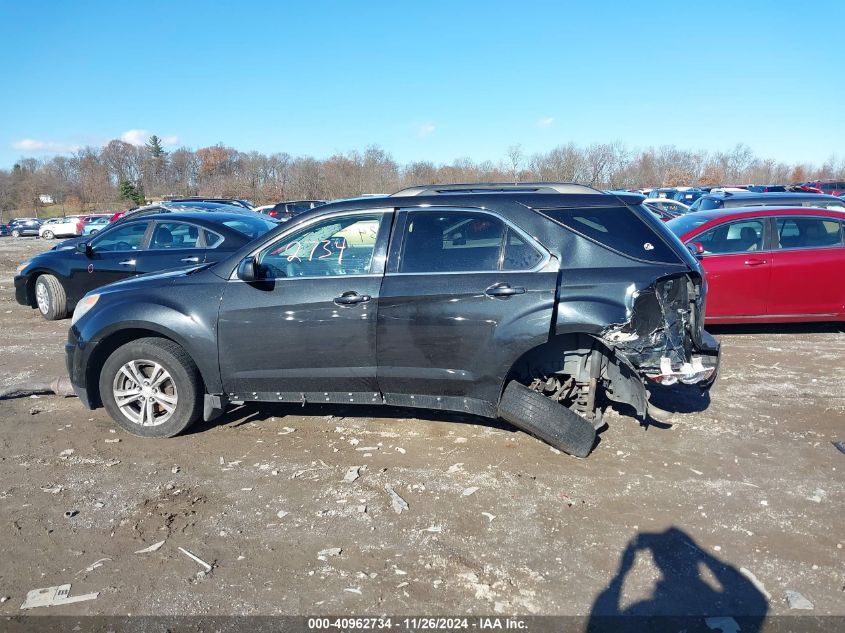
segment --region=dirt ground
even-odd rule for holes
[[[72,583],[71,595],[100,591],[96,600],[36,610],[40,614],[469,614],[712,613],[718,604],[726,613],[809,613],[789,609],[785,591],[797,591],[813,604],[812,615],[845,615],[845,457],[831,443],[845,438],[845,332],[838,326],[712,328],[723,345],[722,371],[707,409],[699,399],[658,394],[661,406],[679,408],[669,428],[644,427],[632,418],[609,412],[609,426],[591,457],[582,460],[563,455],[509,426],[475,419],[393,409],[299,406],[243,406],[183,437],[160,441],[138,439],[117,429],[102,410],[87,412],[76,399],[47,396],[0,401],[0,598],[0,615],[16,615],[29,589]],[[64,374],[63,344],[70,320],[49,323],[14,301],[12,278],[16,265],[48,246],[43,240],[2,238],[0,247],[0,388]],[[390,486],[410,506],[398,515],[385,486]],[[180,546],[214,567],[209,573],[180,550]],[[134,553],[163,539],[165,545],[152,553]],[[361,467],[357,480],[343,480],[350,467]]]

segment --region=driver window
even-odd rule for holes
[[[260,273],[264,278],[311,277],[369,274],[378,232],[383,213],[372,214],[336,217],[322,221],[284,237],[260,253],[258,259]]]
[[[92,241],[91,246],[97,252],[107,252],[128,251],[137,250],[141,248],[149,222],[135,222],[103,233]]]

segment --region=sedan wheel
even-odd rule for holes
[[[38,277],[35,283],[35,296],[36,304],[43,317],[47,320],[56,320],[64,318],[67,314],[67,298],[64,288],[59,280],[55,276],[48,274],[43,274]]]
[[[116,405],[126,418],[141,426],[158,426],[167,422],[173,414],[178,403],[178,393],[172,377],[159,363],[149,360],[133,360],[123,365],[113,381],[112,392]]]
[[[55,237],[53,232],[49,230],[47,230],[43,232],[43,238],[48,239],[52,239]]]

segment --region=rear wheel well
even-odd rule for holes
[[[96,347],[88,361],[86,379],[86,384],[90,401],[93,407],[102,406],[102,401],[99,389],[100,375],[103,366],[110,355],[117,349],[125,344],[138,339],[152,337],[179,343],[171,338],[163,335],[159,332],[140,328],[131,328],[117,331],[103,339]]]
[[[646,415],[648,397],[642,379],[628,361],[616,354],[614,350],[594,335],[583,333],[574,333],[556,336],[525,353],[513,364],[501,386],[500,397],[509,382],[515,380],[555,399],[590,419],[601,412],[598,408],[597,390],[601,390],[609,400],[630,404],[641,417]]]

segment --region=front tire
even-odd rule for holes
[[[53,232],[49,230],[45,230],[47,231],[44,231],[42,237],[45,239],[53,239],[55,236]]]
[[[44,319],[50,321],[62,319],[67,316],[67,300],[65,290],[59,281],[54,275],[44,274],[37,278],[35,286],[35,292],[36,304]]]
[[[20,231],[16,229],[12,231],[12,237],[19,238],[21,235]]]
[[[99,387],[102,402],[112,419],[122,428],[132,434],[144,437],[174,437],[189,427],[201,416],[203,388],[200,373],[192,359],[182,347],[170,340],[151,337],[136,340],[122,346],[113,352],[106,361],[100,374]]]

